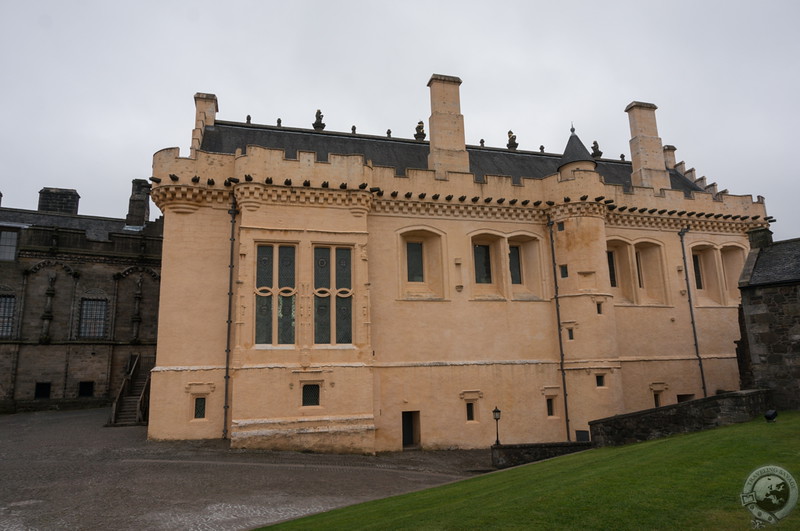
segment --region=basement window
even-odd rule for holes
[[[306,384],[302,386],[302,406],[320,406],[320,384]]]

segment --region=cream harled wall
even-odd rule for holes
[[[233,446],[347,452],[369,452],[415,448],[479,448],[495,442],[494,407],[502,409],[501,442],[514,443],[574,440],[593,419],[704,396],[697,352],[701,355],[707,394],[739,388],[734,342],[738,337],[736,280],[747,248],[746,231],[764,224],[764,203],[726,194],[696,193],[689,199],[680,191],[659,188],[669,182],[667,167],[674,164],[674,147],[662,148],[655,126],[655,106],[636,102],[630,104],[634,181],[632,192],[604,183],[591,160],[565,163],[554,175],[513,185],[510,178],[487,176],[485,183],[475,183],[469,168],[458,95],[459,78],[434,75],[429,82],[432,103],[429,170],[409,170],[403,178],[360,157],[330,155],[328,162],[317,162],[313,153],[299,152],[297,160],[287,160],[283,152],[249,145],[246,155],[201,152],[203,127],[214,124],[217,105],[214,95],[197,94],[197,119],[190,158],[181,158],[176,148],[155,153],[152,196],[165,217],[158,352],[152,383],[149,436],[155,439],[231,438]],[[264,345],[256,343],[256,264],[259,245],[291,246],[295,253],[293,284],[295,336],[291,344]],[[350,249],[352,342],[344,344],[314,344],[314,248]],[[408,282],[407,243],[422,243],[424,281]],[[490,249],[491,283],[476,283],[473,249],[476,244]],[[698,344],[695,348],[679,230],[689,227],[684,237]],[[508,262],[511,247],[518,249],[523,279],[513,283]],[[303,405],[303,387],[319,386],[319,405]],[[698,289],[694,271],[702,271],[702,288]],[[613,257],[614,279],[610,276],[609,251]]]

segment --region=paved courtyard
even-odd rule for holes
[[[223,441],[197,442],[147,442],[145,427],[104,428],[109,409],[92,410],[26,413],[0,416],[0,531],[40,529],[189,530],[238,530],[251,528],[351,504],[431,487],[485,472],[492,467],[488,450],[437,452],[414,451],[367,456],[341,456],[285,452],[231,451]]]

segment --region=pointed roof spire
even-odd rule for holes
[[[564,165],[574,162],[583,161],[592,162],[596,167],[596,163],[585,146],[575,132],[574,124],[571,124],[570,130],[571,134],[568,141],[558,167],[559,171]]]

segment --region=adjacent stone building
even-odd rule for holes
[[[152,365],[155,351],[160,280],[161,221],[149,222],[149,184],[146,180],[134,180],[126,219],[114,219],[78,214],[79,194],[72,189],[42,188],[37,211],[0,207],[0,403],[5,411],[106,403],[115,398],[131,360],[138,356]]]
[[[767,228],[751,232],[751,248],[739,284],[742,297],[742,354],[739,361],[743,381],[754,387],[772,390],[774,404],[780,409],[800,409],[800,239],[773,242],[771,233]]]
[[[731,195],[695,175],[658,136],[653,103],[632,102],[626,109],[631,129],[631,160],[604,158],[595,142],[591,154],[574,131],[565,135],[565,152],[525,151],[510,130],[505,148],[466,144],[457,77],[435,75],[430,78],[431,114],[427,125],[410,116],[409,139],[327,131],[318,110],[311,129],[219,120],[216,95],[195,94],[196,116],[188,157],[171,147],[154,154],[152,198],[164,214],[164,239],[157,364],[153,371],[149,436],[155,439],[230,438],[234,447],[367,452],[413,448],[483,448],[495,441],[496,426],[503,444],[586,440],[589,420],[739,389],[736,359],[738,280],[748,249],[747,231],[768,226],[763,200]],[[493,415],[495,407],[503,413],[497,427]]]

